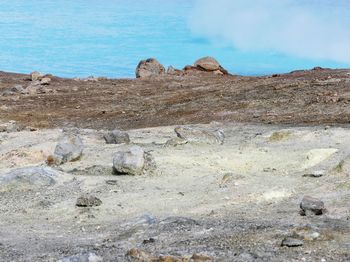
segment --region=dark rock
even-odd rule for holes
[[[189,142],[196,143],[217,144],[223,144],[224,142],[225,136],[223,131],[219,129],[213,131],[195,127],[184,126],[180,126],[175,128],[175,132],[179,138],[183,139]]]
[[[281,245],[282,247],[286,246],[287,247],[298,247],[303,246],[304,242],[303,240],[298,239],[290,237],[286,237],[282,242]]]
[[[140,147],[138,146],[127,146],[123,148],[122,148],[117,152],[115,154],[113,160],[113,166],[116,174],[135,175],[141,175],[143,172],[146,163],[144,150]]]
[[[143,240],[142,244],[145,245],[153,243],[155,243],[156,240],[154,238],[151,238]]]
[[[114,130],[104,135],[104,138],[107,144],[121,144],[125,143],[126,144],[130,143],[130,139],[128,133],[123,131],[118,130]]]
[[[76,206],[81,207],[89,207],[100,206],[102,203],[102,201],[98,198],[94,196],[82,196],[77,199]]]
[[[323,170],[315,170],[317,171],[307,172],[302,176],[305,177],[311,177],[318,178],[324,176],[326,172]]]
[[[136,69],[136,77],[139,78],[143,78],[147,77],[158,76],[164,74],[165,74],[165,70],[164,66],[160,64],[157,60],[153,58],[148,58],[150,59],[140,61]]]
[[[301,211],[301,215],[322,215],[324,211],[324,203],[320,200],[309,196],[305,196],[302,200],[300,204]]]
[[[61,136],[57,145],[54,152],[54,156],[56,160],[57,164],[62,164],[68,162],[76,161],[80,159],[83,153],[84,146],[82,141],[78,134],[73,133],[66,133]]]

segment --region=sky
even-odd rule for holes
[[[350,0],[165,0],[59,0],[1,0],[0,9],[0,70],[14,72],[28,73],[32,71],[39,71],[66,77],[85,77],[90,75],[129,78],[135,77],[135,69],[140,60],[152,57],[157,59],[166,67],[170,65],[180,68],[193,63],[199,58],[205,56],[213,56],[227,69],[233,74],[250,75],[263,75],[288,72],[300,69],[308,69],[318,66],[334,68],[350,68]]]
[[[193,33],[210,40],[215,44],[227,45],[236,51],[247,53],[255,53],[258,61],[259,56],[269,54],[270,59],[274,56],[287,57],[301,61],[305,60],[305,64],[318,63],[335,67],[344,67],[350,65],[350,1],[340,0],[222,0],[197,0],[189,20],[189,24]]]

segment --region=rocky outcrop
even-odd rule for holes
[[[217,75],[228,75],[228,71],[222,67],[216,59],[212,57],[205,57],[198,59],[194,64],[193,66],[186,66],[183,70],[188,72],[191,71],[199,71],[210,72]]]
[[[146,158],[145,160],[146,155],[144,151],[141,147],[137,146],[127,146],[122,148],[117,152],[116,152],[113,158],[113,167],[116,174],[127,175],[140,175],[142,174],[146,164]]]
[[[18,169],[11,171],[0,178],[0,192],[3,192],[15,190],[19,191],[36,190],[47,187],[55,185],[60,172],[53,169],[49,167],[30,167]]]
[[[215,59],[211,57],[205,57],[196,61],[194,64],[195,67],[200,68],[206,71],[215,71],[220,70],[220,66],[221,67],[218,61]]]
[[[150,59],[140,61],[136,69],[136,77],[139,78],[145,78],[149,77],[162,75],[165,74],[165,70],[164,66],[160,64],[157,60],[153,58],[148,58]]]

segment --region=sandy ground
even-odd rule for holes
[[[11,191],[0,192],[0,261],[55,261],[63,257],[92,251],[106,261],[128,261],[125,255],[130,248],[138,248],[156,255],[170,255],[189,256],[194,253],[207,254],[216,261],[350,261],[350,255],[350,157],[350,127],[268,125],[212,122],[202,128],[221,128],[226,136],[224,144],[198,144],[190,143],[174,146],[165,145],[168,140],[176,137],[173,126],[128,130],[132,143],[140,146],[153,156],[156,166],[155,171],[142,176],[115,176],[112,171],[112,158],[119,146],[106,144],[103,138],[104,130],[81,129],[80,134],[85,145],[84,154],[81,160],[56,167],[62,172],[58,179],[58,183],[44,190],[31,190],[23,192]],[[0,176],[19,167],[44,166],[48,156],[52,154],[61,133],[61,129],[40,129],[36,131],[0,133]],[[299,215],[299,203],[306,194],[323,200],[327,211],[324,215],[307,217]],[[83,194],[94,195],[103,201],[101,206],[90,208],[75,207],[76,199]],[[305,240],[303,247],[281,247],[282,238],[293,235]],[[324,175],[319,178],[302,176],[324,170]]]

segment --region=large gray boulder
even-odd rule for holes
[[[76,161],[80,159],[83,153],[84,145],[79,135],[73,132],[68,132],[70,133],[64,133],[60,138],[54,152],[54,157],[57,164],[63,164],[67,162],[71,162]]]
[[[139,78],[145,78],[154,76],[158,76],[164,74],[165,74],[165,70],[164,66],[160,64],[157,60],[153,58],[148,58],[150,59],[140,61],[136,69],[136,77]]]
[[[5,192],[15,190],[20,191],[37,190],[51,186],[55,185],[59,176],[62,173],[49,167],[28,167],[26,168],[22,168],[11,171],[3,176],[0,177],[0,192]]]
[[[130,143],[130,139],[128,133],[123,131],[118,130],[114,130],[110,132],[109,132],[103,136],[107,144],[126,144]]]
[[[325,209],[324,202],[316,198],[315,198],[308,196],[304,196],[300,204],[300,210],[301,208],[300,214],[303,215],[321,215],[324,213]]]
[[[223,131],[219,129],[213,130],[196,127],[186,126],[180,126],[175,128],[175,130],[174,130],[178,137],[186,141],[191,143],[216,144],[223,144],[224,142],[225,136]]]
[[[120,150],[114,154],[113,161],[113,167],[116,174],[135,175],[140,175],[143,173],[146,163],[146,155],[144,151],[141,147],[137,146],[133,145],[135,146],[126,146],[122,148],[118,149]]]

